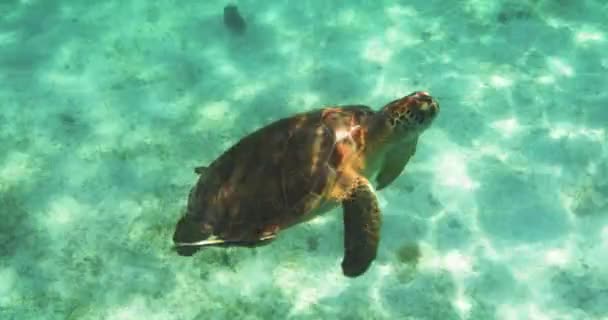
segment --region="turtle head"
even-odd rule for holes
[[[419,133],[427,129],[436,117],[439,112],[439,105],[437,101],[426,92],[418,91],[389,103],[382,108],[382,112],[388,119],[388,124],[394,133],[408,133],[415,132]]]

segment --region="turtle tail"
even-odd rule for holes
[[[210,237],[211,233],[210,231],[202,230],[200,222],[197,221],[188,215],[184,215],[177,223],[173,237],[173,241],[175,246],[174,248],[179,255],[184,256],[191,256],[199,250],[205,245],[204,242]]]

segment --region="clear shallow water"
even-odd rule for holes
[[[96,3],[24,0],[0,3],[0,318],[7,319],[456,319],[606,319],[608,315],[608,165],[607,128],[608,6],[599,1],[468,1],[446,5],[444,1],[351,1],[333,5],[323,1],[237,1],[249,27],[243,36],[232,35],[222,24],[224,2],[212,1],[185,4],[172,1],[107,1]],[[279,117],[329,104],[363,103],[375,107],[415,90],[428,90],[440,100],[443,113],[421,140],[416,156],[396,183],[380,193],[384,223],[379,257],[365,276],[353,280],[341,277],[342,223],[339,210],[282,234],[272,245],[254,250],[207,250],[188,260],[172,253],[170,237],[185,204],[187,192],[195,180],[191,167],[209,162],[245,134]]]

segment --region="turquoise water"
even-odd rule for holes
[[[601,1],[381,1],[235,1],[248,27],[242,35],[231,31],[223,24],[224,1],[83,1],[3,0],[0,7],[0,319],[581,319],[608,319],[608,143],[608,6]],[[179,257],[172,249],[171,238],[176,221],[184,212],[188,192],[197,179],[191,168],[208,163],[249,132],[283,116],[332,104],[366,104],[376,108],[415,90],[427,90],[439,100],[443,109],[436,122],[421,138],[416,155],[396,183],[378,193],[384,220],[378,258],[362,277],[352,279],[341,276],[342,224],[340,209],[285,232],[269,246],[253,249],[208,249],[190,258]]]

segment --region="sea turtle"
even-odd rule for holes
[[[205,246],[240,246],[253,247],[266,244],[276,238],[279,231],[308,220],[341,204],[343,208],[344,236],[344,257],[342,263],[343,274],[353,278],[364,273],[375,258],[379,241],[381,218],[375,191],[385,188],[398,177],[415,151],[418,137],[433,122],[439,111],[439,104],[427,92],[415,92],[391,102],[377,112],[364,105],[329,107],[299,114],[276,121],[246,136],[206,167],[195,168],[200,178],[189,194],[186,213],[177,223],[173,239],[178,254],[188,256]]]

